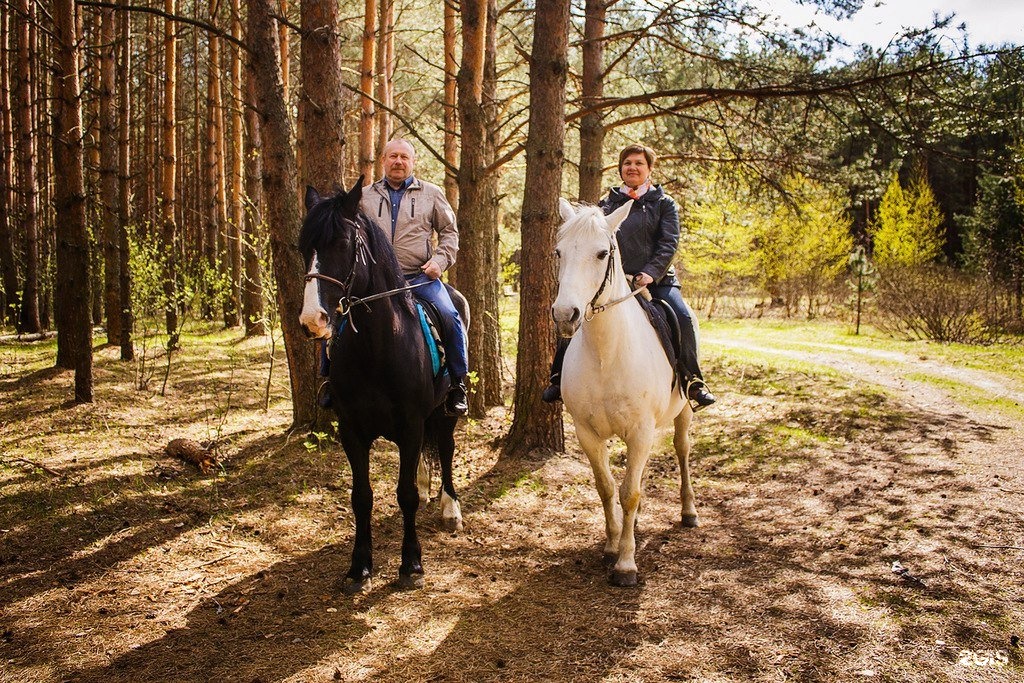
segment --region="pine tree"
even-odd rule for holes
[[[941,253],[944,240],[941,230],[943,216],[924,173],[917,172],[905,190],[901,185],[895,172],[879,205],[876,223],[868,229],[873,240],[875,263],[881,268],[919,265],[934,261]]]

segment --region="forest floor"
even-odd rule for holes
[[[602,561],[603,519],[589,467],[567,425],[567,452],[514,461],[497,457],[510,416],[501,408],[461,426],[455,471],[466,527],[460,534],[442,532],[436,501],[420,511],[427,587],[410,593],[395,588],[402,521],[393,494],[398,456],[384,443],[373,463],[376,578],[372,592],[352,598],[337,589],[352,550],[348,463],[328,437],[288,434],[287,378],[279,357],[265,405],[269,358],[263,340],[239,341],[232,331],[186,335],[162,396],[160,373],[140,392],[132,365],[118,361],[116,348],[97,351],[95,404],[71,405],[72,373],[53,370],[54,341],[0,342],[0,681],[241,681],[1021,681],[1024,668],[1024,352],[1018,347],[954,347],[850,335],[839,324],[724,321],[705,326],[705,371],[720,401],[695,419],[692,465],[701,527],[679,527],[678,473],[667,433],[650,462],[638,538],[639,588],[611,588]],[[162,450],[174,438],[218,441],[221,467],[207,476]],[[891,571],[898,560],[914,579]]]

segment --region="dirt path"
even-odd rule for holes
[[[998,375],[932,367],[916,360],[817,345],[803,352],[759,342],[709,339],[707,371],[721,402],[696,420],[693,465],[701,528],[680,529],[677,468],[666,435],[649,466],[637,554],[643,585],[631,591],[609,587],[601,561],[603,520],[589,469],[570,433],[570,452],[524,461],[500,461],[494,439],[508,428],[503,410],[464,426],[456,468],[467,529],[457,536],[441,532],[436,502],[420,514],[427,588],[410,594],[393,588],[402,524],[393,496],[396,456],[383,446],[374,460],[377,584],[369,595],[348,599],[337,591],[351,548],[348,471],[336,446],[286,435],[287,404],[277,401],[268,413],[246,387],[261,386],[261,350],[197,346],[166,399],[126,391],[125,369],[110,358],[99,362],[97,405],[66,406],[67,373],[18,374],[0,382],[3,458],[36,459],[61,477],[15,463],[0,467],[0,681],[244,681],[894,681],[1018,681],[1024,679],[1019,640],[1024,634],[1024,449],[1019,426],[1004,414],[967,408],[940,385],[907,379],[912,372],[956,372],[956,381],[1016,391]],[[171,437],[201,438],[216,426],[224,440],[224,471],[206,478],[159,452]],[[920,583],[892,573],[896,560]],[[771,358],[801,361],[797,370]]]

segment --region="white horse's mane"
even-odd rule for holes
[[[571,237],[598,235],[598,234],[608,239],[609,235],[606,217],[600,207],[592,205],[582,204],[575,207],[575,216],[560,226],[557,235],[557,242]]]

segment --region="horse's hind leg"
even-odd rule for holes
[[[687,404],[676,418],[674,424],[675,430],[673,442],[680,469],[681,522],[684,527],[699,527],[699,519],[695,505],[695,497],[691,483],[689,463],[689,456],[691,445],[689,434],[689,428],[693,414],[691,408]]]
[[[650,429],[640,429],[626,439],[627,449],[627,459],[625,475],[619,492],[622,509],[622,530],[619,548],[618,560],[610,577],[612,584],[620,586],[637,586],[637,566],[635,560],[635,522],[642,493],[641,483],[654,438],[654,429]]]
[[[415,438],[409,438],[399,445],[400,458],[397,497],[403,516],[403,530],[402,557],[398,581],[400,588],[421,588],[424,584],[421,560],[421,550],[416,531],[416,515],[420,502],[416,479],[422,444],[422,430]]]
[[[604,549],[604,560],[606,564],[612,564],[618,559],[622,523],[620,510],[615,501],[615,483],[611,473],[607,450],[607,441],[594,433],[581,424],[577,422],[577,435],[581,445],[589,460],[594,474],[596,487],[604,509],[606,530],[606,541]]]
[[[459,500],[453,484],[453,460],[455,449],[454,431],[457,423],[457,417],[443,416],[432,417],[436,421],[433,426],[433,430],[436,434],[438,455],[441,469],[441,483],[440,504],[444,529],[451,532],[461,531],[463,527],[463,520]]]

